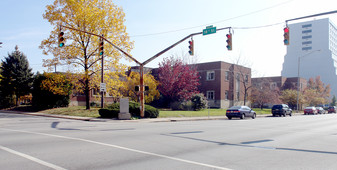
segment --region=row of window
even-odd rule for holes
[[[302,30],[302,40],[305,40],[302,43],[303,47],[302,45],[302,51],[312,50],[311,49],[313,48],[310,46],[308,46],[312,44],[312,41],[308,40],[312,38],[312,35],[307,35],[310,33],[312,33],[312,28],[311,30],[312,24],[304,24],[306,25],[302,25],[302,28],[305,30]]]
[[[208,100],[214,100],[215,98],[215,91],[207,91],[207,96],[206,96]],[[225,91],[225,100],[228,100],[229,98],[229,92],[227,91]],[[238,90],[236,93],[236,100],[240,100],[240,93]]]
[[[206,80],[215,80],[215,71],[207,71]],[[229,71],[226,71],[225,74],[225,80],[229,80]],[[249,75],[245,75],[245,82],[248,82]],[[240,80],[240,75],[238,72],[236,78],[238,80]]]

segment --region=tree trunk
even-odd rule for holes
[[[85,88],[84,92],[85,90],[86,105],[86,110],[90,110],[90,93],[89,84],[89,80],[87,76],[85,78]]]

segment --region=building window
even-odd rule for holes
[[[306,41],[301,43],[303,44],[301,45],[307,45],[312,44],[312,41]]]
[[[236,93],[236,97],[239,102],[240,99],[240,92],[238,90]]]
[[[228,100],[228,91],[225,91],[225,100]]]
[[[305,28],[312,27],[312,24],[305,24],[307,25],[302,25],[302,28]]]
[[[206,80],[214,80],[215,78],[215,72],[213,71],[208,71],[207,74]]]
[[[245,75],[245,80],[244,80],[247,84],[249,77],[248,75],[247,75]]]
[[[311,33],[313,31],[311,30],[303,30],[302,32],[303,34],[307,33]]]
[[[303,46],[302,51],[311,50],[313,48],[311,47],[304,47]]]
[[[225,73],[225,80],[229,80],[229,72],[227,70]]]
[[[309,36],[302,36],[302,39],[307,39],[312,38],[312,35],[307,35]]]
[[[277,83],[276,82],[272,82],[270,85],[270,88],[271,90],[275,90],[277,86]]]
[[[210,100],[214,100],[214,99],[215,95],[214,97],[215,93],[214,91],[207,91],[207,99]]]

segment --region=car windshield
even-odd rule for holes
[[[278,109],[282,108],[282,105],[274,105],[273,107],[274,109]]]
[[[242,107],[240,106],[233,106],[228,109],[240,109]]]
[[[307,107],[304,109],[314,109],[314,107]]]

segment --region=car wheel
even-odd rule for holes
[[[271,116],[276,117],[276,115],[274,114]]]
[[[229,120],[233,119],[231,118],[233,117],[228,117]]]
[[[290,112],[289,116],[292,116],[292,112]]]
[[[285,113],[284,111],[283,116],[286,117],[286,112]]]
[[[242,114],[240,118],[240,119],[244,119],[245,118],[245,114]]]
[[[256,118],[256,114],[254,113],[252,117],[252,119],[255,119]]]

